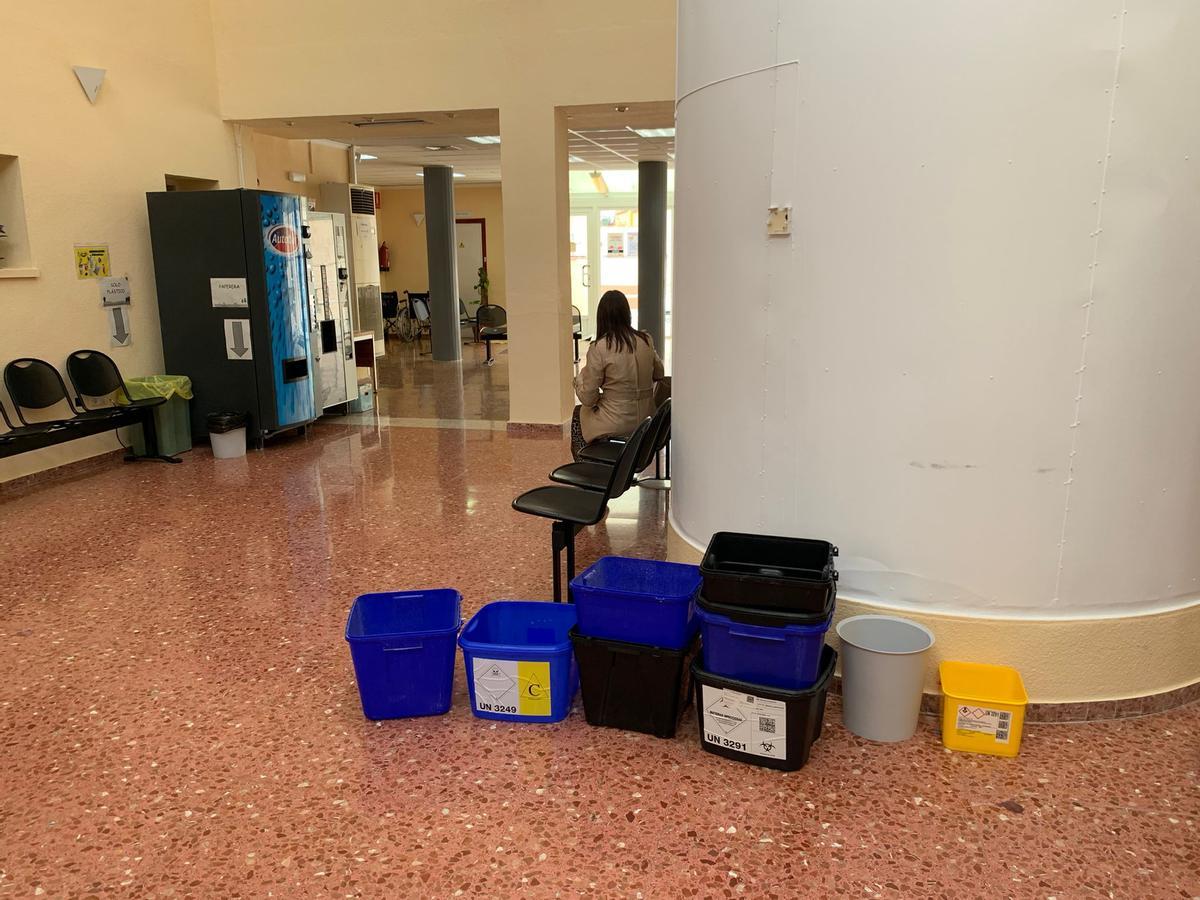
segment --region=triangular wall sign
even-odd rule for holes
[[[106,69],[81,66],[74,66],[73,70],[90,102],[94,104],[106,73]]]

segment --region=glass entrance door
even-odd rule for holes
[[[570,217],[569,231],[572,303],[582,314],[582,333],[587,337],[593,333],[594,312],[598,297],[595,291],[593,274],[596,270],[592,246],[595,241],[596,230],[593,224],[594,212],[586,210],[573,210]]]

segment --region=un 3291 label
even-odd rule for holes
[[[785,703],[728,689],[706,687],[702,687],[703,718],[702,723],[704,740],[714,746],[754,755],[777,759],[786,759],[787,709]]]

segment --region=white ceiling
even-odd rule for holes
[[[500,144],[479,144],[465,139],[472,135],[501,135],[498,110],[462,110],[458,111],[318,117],[289,120],[249,120],[239,123],[263,132],[286,138],[332,141],[357,147],[358,152],[378,159],[359,161],[358,181],[373,186],[419,185],[423,181],[418,174],[425,165],[450,165],[462,176],[456,184],[501,182]],[[634,168],[639,160],[674,159],[674,138],[641,138],[630,128],[664,128],[674,126],[672,102],[568,107],[568,152],[573,158],[571,169],[606,170]]]

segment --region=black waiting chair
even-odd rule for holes
[[[582,316],[581,312],[577,306],[572,305],[572,336],[574,348],[574,363],[580,362],[579,346],[579,342],[582,338]]]
[[[70,417],[51,420],[60,424],[78,424],[119,418],[122,411],[116,408],[89,410],[75,407],[71,400],[65,383],[59,371],[46,361],[35,358],[19,358],[8,363],[4,370],[4,381],[18,418],[23,425],[32,426],[39,423],[26,419],[25,410],[46,410],[63,402],[71,413]]]
[[[609,501],[624,492],[631,480],[635,465],[650,429],[651,419],[647,417],[632,434],[616,464],[610,467],[607,483],[601,491],[565,485],[551,485],[533,489],[522,494],[514,500],[512,506],[517,511],[552,520],[553,591],[555,603],[562,601],[561,552],[566,549],[568,585],[575,575],[575,536],[583,527],[596,524],[604,517]]]
[[[125,391],[131,405],[89,408],[83,404],[82,396],[105,397],[119,388],[113,384],[114,377],[120,390],[126,391],[115,364],[105,355],[96,351],[77,351],[72,357],[76,369],[72,377],[78,396],[79,407],[72,402],[64,381],[58,370],[45,361],[34,358],[22,358],[11,361],[4,369],[4,381],[18,418],[23,425],[29,427],[45,424],[70,428],[79,436],[115,429],[127,425],[142,424],[148,454],[142,458],[127,454],[126,460],[153,459],[177,463],[181,460],[159,455],[152,408],[164,402],[163,397],[144,401],[133,401]],[[40,423],[28,421],[24,410],[46,410],[63,402],[72,414],[69,418]]]
[[[613,447],[619,448],[614,458],[608,461],[597,461],[585,460],[560,466],[550,473],[550,480],[557,483],[566,484],[590,490],[604,490],[612,468],[620,457],[626,445],[613,443]],[[664,433],[670,433],[670,402],[668,398],[651,417],[649,430],[630,474],[630,481],[623,490],[637,483],[636,475],[648,467],[665,444]]]
[[[118,367],[108,355],[96,350],[80,350],[71,353],[66,362],[67,374],[76,393],[75,401],[80,409],[97,412],[118,412],[122,409],[156,407],[167,402],[162,396],[134,400],[128,390]],[[116,393],[122,394],[127,403],[119,407],[113,404],[97,407],[88,407],[87,398],[109,397]]]
[[[507,313],[503,307],[492,304],[484,304],[479,307],[476,314],[476,326],[479,337],[485,344],[486,352],[485,365],[490,366],[494,364],[491,347],[492,341],[507,341]]]
[[[664,415],[661,429],[656,433],[647,463],[652,459],[655,465],[655,474],[653,479],[635,479],[635,484],[658,488],[667,487],[666,483],[670,478],[670,439],[671,435],[670,418],[670,408],[671,402],[668,397],[660,406],[655,416]],[[581,462],[598,463],[611,466],[620,457],[626,441],[617,439],[602,439],[590,443],[581,449],[579,456]]]
[[[72,423],[68,420],[45,421],[32,424],[14,424],[3,404],[0,402],[0,417],[7,430],[0,434],[0,448],[7,450],[13,449],[19,443],[28,444],[32,450],[48,444],[41,444],[38,439],[57,434],[64,436],[72,430]]]
[[[392,291],[381,292],[381,300],[385,336],[390,333],[400,337],[400,305],[398,292]]]

